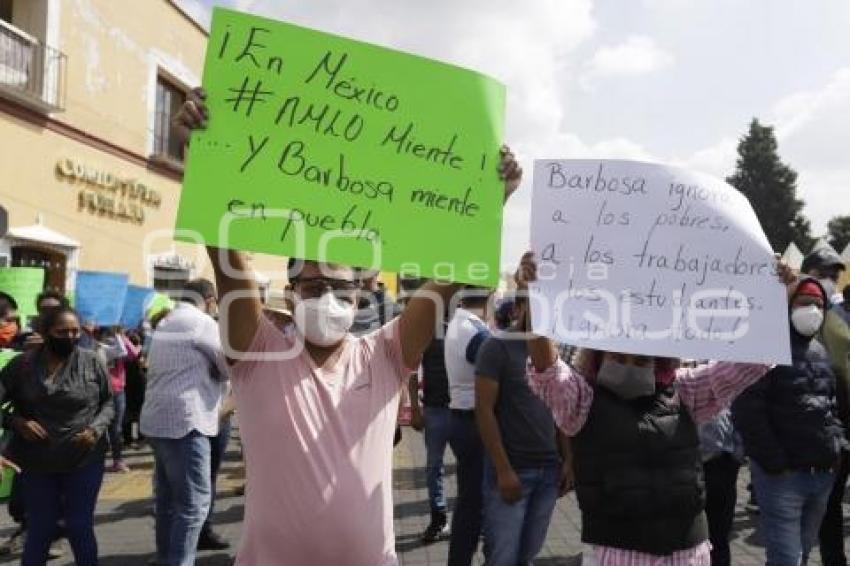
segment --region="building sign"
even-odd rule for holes
[[[156,269],[179,270],[189,271],[195,268],[194,262],[177,254],[168,254],[153,258],[151,264]]]
[[[57,163],[56,170],[59,176],[70,181],[84,185],[78,196],[79,201],[78,208],[100,216],[129,221],[140,224],[145,221],[145,208],[158,208],[161,203],[161,194],[143,183],[131,178],[125,178],[113,173],[95,168],[70,158],[60,158]]]

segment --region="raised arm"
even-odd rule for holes
[[[677,371],[674,384],[682,402],[689,409],[694,420],[699,424],[709,420],[722,410],[728,407],[737,396],[748,387],[760,379],[771,369],[770,365],[723,362],[717,362],[702,365],[692,369],[681,369]]]
[[[526,306],[522,311],[521,319],[519,323],[528,336],[528,350],[532,365],[537,372],[543,372],[555,365],[558,358],[558,352],[557,345],[547,337],[532,334],[533,328],[531,317],[531,310],[527,298],[528,287],[529,283],[536,281],[537,271],[536,263],[533,252],[526,252],[522,257],[514,277],[517,290],[517,296],[525,302]],[[521,297],[526,294],[526,298]]]
[[[522,312],[519,323],[526,332],[530,362],[527,375],[531,390],[540,397],[552,412],[555,421],[561,431],[568,436],[574,436],[584,425],[593,397],[593,389],[581,375],[559,359],[557,344],[547,337],[532,334],[531,308],[526,305]],[[526,252],[522,257],[514,278],[519,298],[528,291],[528,284],[536,280],[537,268],[533,252]]]
[[[247,266],[242,254],[238,251],[208,246],[207,250],[214,272],[219,297],[220,311],[220,325],[224,352],[229,357],[235,357],[249,349],[257,332],[262,311],[259,291],[252,272]],[[187,99],[174,119],[172,124],[178,137],[183,143],[187,144],[192,130],[206,127],[209,117],[209,112],[204,102],[206,95],[203,89],[195,88],[187,94]]]
[[[416,291],[401,315],[400,332],[403,359],[407,367],[416,367],[422,354],[433,339],[438,318],[445,312],[445,307],[450,301],[453,295],[461,288],[460,284],[429,281]],[[501,160],[498,170],[499,177],[504,181],[504,203],[510,196],[519,186],[523,172],[510,149],[504,145],[501,149]]]
[[[243,255],[237,251],[212,247],[208,247],[208,253],[214,271],[220,306],[219,315],[223,349],[226,356],[233,358],[249,350],[259,328],[262,312],[259,289],[252,274],[246,265]]]

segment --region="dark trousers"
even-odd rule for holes
[[[126,410],[122,425],[123,438],[125,447],[131,445],[134,441],[132,429],[134,424],[139,422],[140,415],[144,400],[145,389],[144,372],[139,366],[137,362],[131,362],[126,364],[126,384],[125,388],[126,400]],[[138,440],[143,438],[141,432],[137,430]]]
[[[455,456],[457,464],[457,497],[453,511],[448,558],[448,566],[469,566],[478,547],[482,526],[483,509],[482,504],[482,491],[484,452],[473,411],[458,411],[452,410],[449,421],[449,444]]]
[[[23,488],[20,474],[16,474],[13,478],[13,481],[10,495],[8,501],[8,512],[13,521],[21,525],[22,529],[26,527],[25,522],[25,512],[23,496]]]
[[[122,462],[123,456],[123,425],[126,408],[126,395],[124,391],[120,391],[113,394],[113,402],[115,415],[108,428],[108,435],[110,447],[114,463]]]
[[[96,566],[98,552],[94,529],[94,511],[104,472],[104,458],[97,457],[83,467],[70,472],[54,473],[24,472],[21,478],[26,511],[28,532],[21,562],[22,566],[43,566],[47,563],[49,548],[55,537],[59,518],[63,515],[66,533],[73,551],[75,562],[78,566]]]
[[[834,485],[829,497],[826,513],[821,524],[819,532],[820,553],[823,566],[847,566],[847,560],[844,549],[844,537],[842,503],[844,498],[845,488],[850,472],[850,460],[845,452],[842,456],[840,467],[837,471]]]
[[[710,541],[712,546],[711,555],[711,566],[727,566],[731,564],[729,539],[733,521],[737,495],[737,479],[741,463],[736,458],[727,452],[723,453],[704,463],[704,469],[706,493],[706,513],[708,522]]]
[[[211,521],[215,505],[216,497],[216,493],[217,477],[226,453],[231,431],[231,420],[228,419],[220,423],[219,434],[214,437],[210,437],[211,449],[211,502],[208,515],[201,531],[208,531],[211,527]]]

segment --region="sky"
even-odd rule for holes
[[[824,235],[829,217],[850,214],[850,24],[850,3],[845,0],[542,0],[428,0],[312,0],[292,3],[278,0],[176,0],[202,22],[208,22],[212,5],[220,5],[423,55],[482,71],[504,82],[508,86],[507,139],[527,173],[520,189],[506,207],[501,261],[506,269],[515,264],[528,246],[533,158],[622,158],[677,164],[724,178],[734,170],[737,144],[753,117],[776,128],[781,158],[798,172],[798,196],[806,202],[804,212],[811,221],[815,237]]]

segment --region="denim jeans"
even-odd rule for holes
[[[424,438],[426,446],[426,475],[429,500],[432,516],[436,514],[444,514],[446,510],[446,503],[443,484],[444,474],[444,468],[443,461],[449,434],[449,409],[445,407],[426,407],[424,409]]]
[[[751,461],[751,472],[760,510],[760,529],[765,542],[766,566],[796,566],[806,563],[810,552],[817,540],[819,527],[823,518],[834,479],[834,472],[818,472],[796,471],[779,474],[768,474],[755,463]]]
[[[154,482],[157,562],[158,566],[192,566],[195,562],[196,549],[202,526],[207,517],[211,501],[211,446],[209,438],[195,431],[179,439],[148,438],[154,452],[155,464]]]
[[[457,498],[453,509],[451,533],[447,566],[469,566],[478,548],[482,523],[482,487],[484,456],[484,451],[476,423],[473,411],[452,411],[450,418],[450,427],[449,443],[457,462]]]
[[[513,566],[530,564],[542,548],[558,496],[561,468],[558,463],[542,467],[514,470],[522,483],[522,497],[518,502],[511,504],[505,502],[499,492],[495,470],[488,459],[484,466],[483,496],[484,502],[484,549],[485,561],[488,566]]]
[[[211,449],[211,498],[209,510],[203,526],[203,530],[209,530],[211,527],[211,521],[214,511],[216,496],[217,477],[226,451],[230,436],[232,427],[231,418],[221,422],[219,428],[219,434],[215,437],[209,438]]]
[[[123,437],[123,427],[124,417],[126,410],[126,394],[124,390],[113,394],[113,402],[115,414],[108,428],[108,436],[113,459],[116,463],[122,461]]]
[[[57,473],[45,473],[26,471],[21,475],[22,491],[27,518],[27,534],[21,564],[25,566],[43,566],[47,563],[50,546],[57,534],[57,522],[63,516],[66,535],[71,545],[76,565],[82,566],[96,566],[98,562],[98,551],[94,528],[94,512],[104,473],[104,461],[102,457],[96,457],[82,467],[69,472]]]

